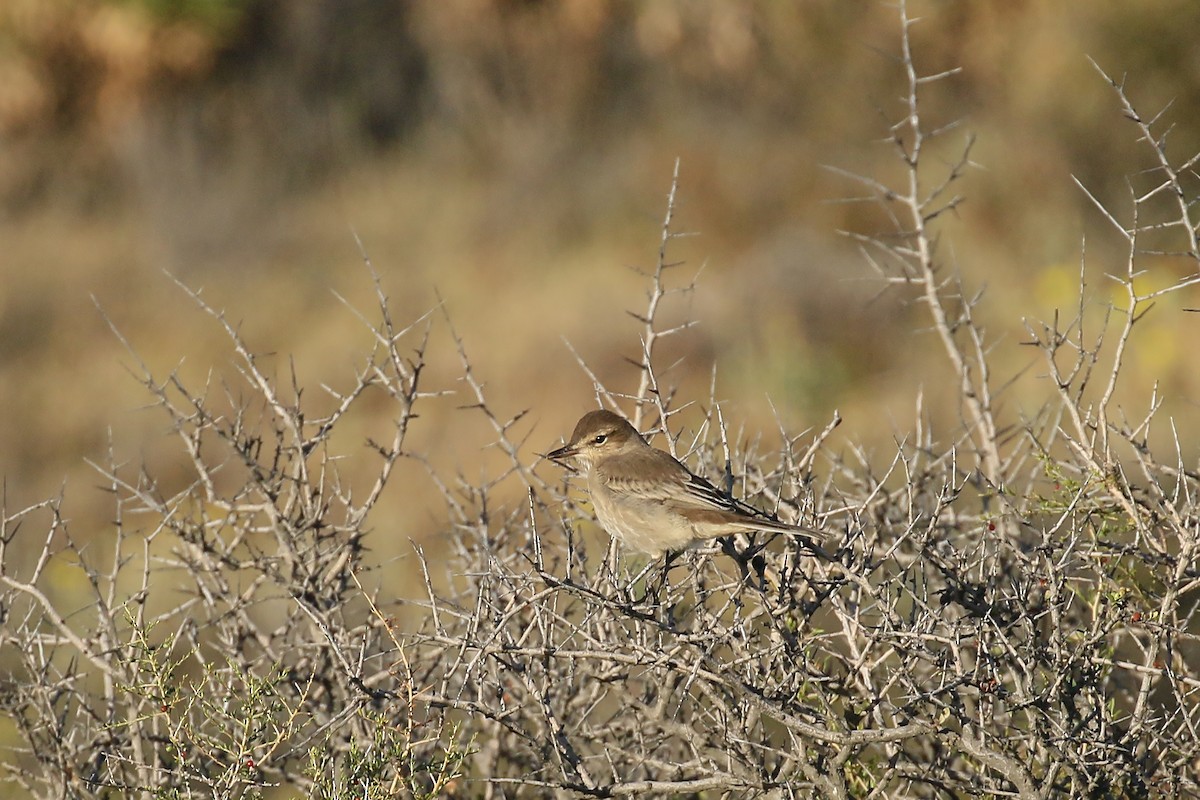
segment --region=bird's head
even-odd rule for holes
[[[577,423],[569,441],[566,445],[547,454],[547,458],[557,461],[574,460],[586,469],[591,467],[598,459],[623,452],[628,449],[644,446],[645,442],[635,428],[621,416],[606,410],[595,410],[583,416]]]

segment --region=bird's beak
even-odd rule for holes
[[[544,457],[550,460],[557,461],[574,457],[579,453],[578,447],[571,445],[567,445],[550,452]]]

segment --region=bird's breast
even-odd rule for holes
[[[625,546],[634,550],[656,556],[666,551],[686,548],[697,539],[695,531],[684,517],[668,508],[657,498],[641,496],[610,487],[603,479],[593,473],[589,478],[589,488],[595,512],[602,526]]]

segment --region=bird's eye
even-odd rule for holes
[[[604,444],[607,439],[607,434],[598,434],[593,439],[593,443],[596,445],[600,445]]]

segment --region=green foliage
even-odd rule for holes
[[[457,742],[460,738],[460,730],[454,727],[436,738],[419,741],[412,740],[418,731],[397,726],[394,720],[384,715],[364,710],[360,715],[369,738],[354,741],[344,753],[335,753],[322,746],[315,746],[310,751],[306,772],[313,783],[309,793],[310,800],[337,800],[348,797],[381,800],[402,797],[426,800],[457,794],[457,787],[464,773],[464,763],[472,751],[469,744],[444,746],[443,742]]]
[[[187,21],[200,24],[211,34],[226,34],[235,27],[244,16],[251,10],[258,0],[103,0],[112,4],[140,8],[157,20],[164,22]]]

